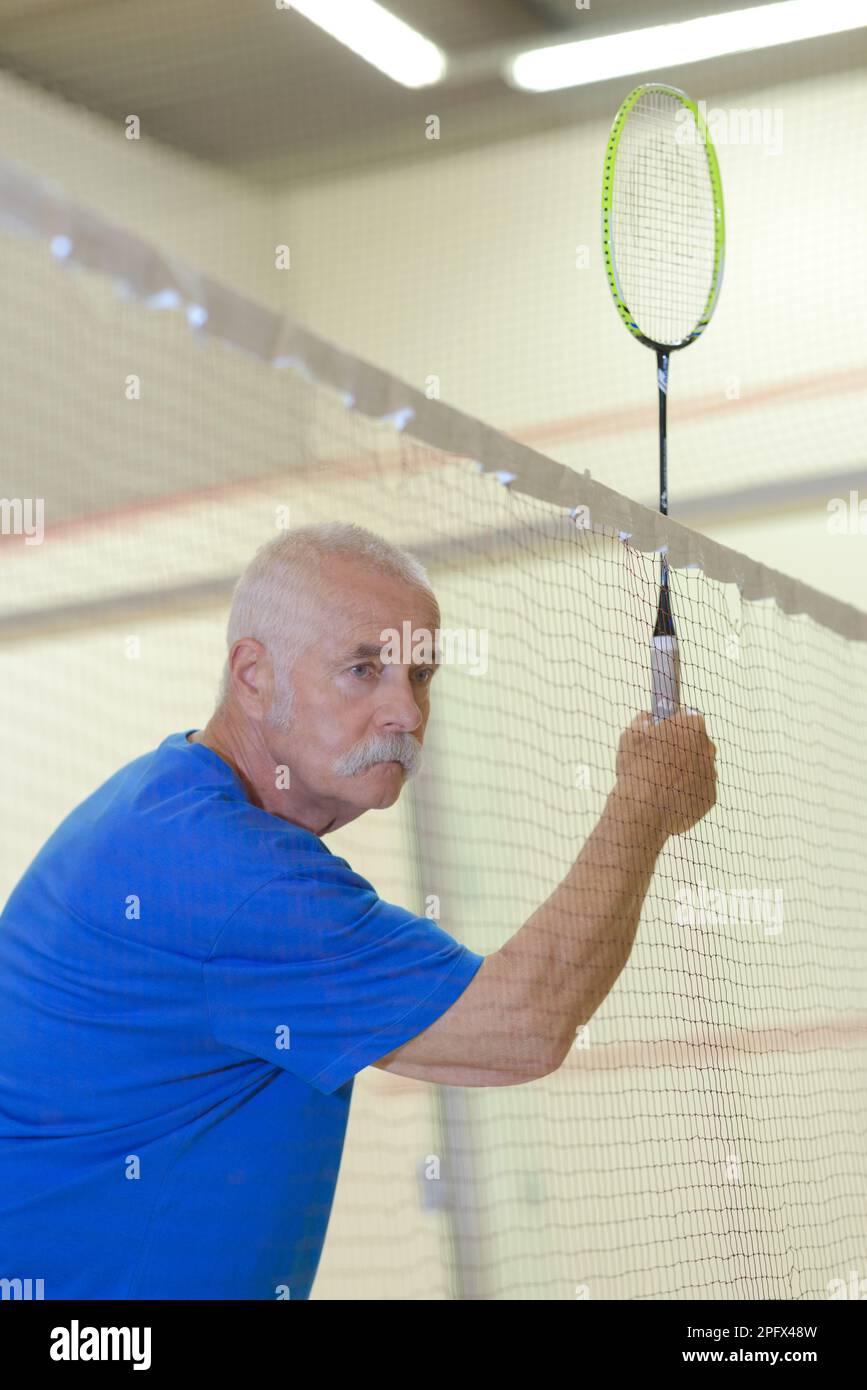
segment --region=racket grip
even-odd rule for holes
[[[668,717],[680,708],[680,679],[678,642],[675,636],[654,636],[651,645],[651,710],[653,721],[657,722]]]

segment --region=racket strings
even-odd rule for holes
[[[665,92],[645,93],[630,110],[621,133],[614,174],[611,231],[612,249],[621,295],[642,334],[659,345],[675,347],[689,341],[701,323],[712,293],[716,260],[716,207],[706,146],[690,109]]]

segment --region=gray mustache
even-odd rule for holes
[[[392,733],[375,736],[360,743],[336,760],[333,766],[334,773],[340,776],[351,777],[381,762],[397,761],[402,765],[408,778],[414,777],[421,768],[422,752],[418,740],[408,733]]]

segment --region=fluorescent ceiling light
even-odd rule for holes
[[[529,91],[550,91],[657,69],[665,69],[727,54],[759,49],[867,26],[867,8],[857,0],[784,0],[774,3],[686,21],[527,51],[512,59],[505,74],[513,85]]]
[[[297,11],[398,83],[413,88],[434,84],[443,77],[446,67],[445,55],[438,47],[373,0],[292,0],[283,7]]]

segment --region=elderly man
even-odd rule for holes
[[[386,659],[383,636],[391,631],[437,632],[440,612],[423,570],[412,557],[356,526],[330,525],[284,533],[260,550],[237,584],[228,627],[229,650],[219,706],[204,730],[177,733],[115,774],[60,825],[11,894],[0,928],[0,1280],[35,1280],[44,1298],[307,1298],[316,1272],[338,1173],[355,1074],[366,1066],[458,1087],[530,1083],[560,1066],[576,1033],[609,992],[628,957],[654,863],[668,835],[686,831],[714,802],[714,751],[698,715],[678,715],[656,727],[641,715],[620,739],[616,781],[601,818],[563,882],[500,950],[481,958],[428,919],[386,902],[321,839],[369,810],[390,806],[419,765],[436,666],[412,653]]]

